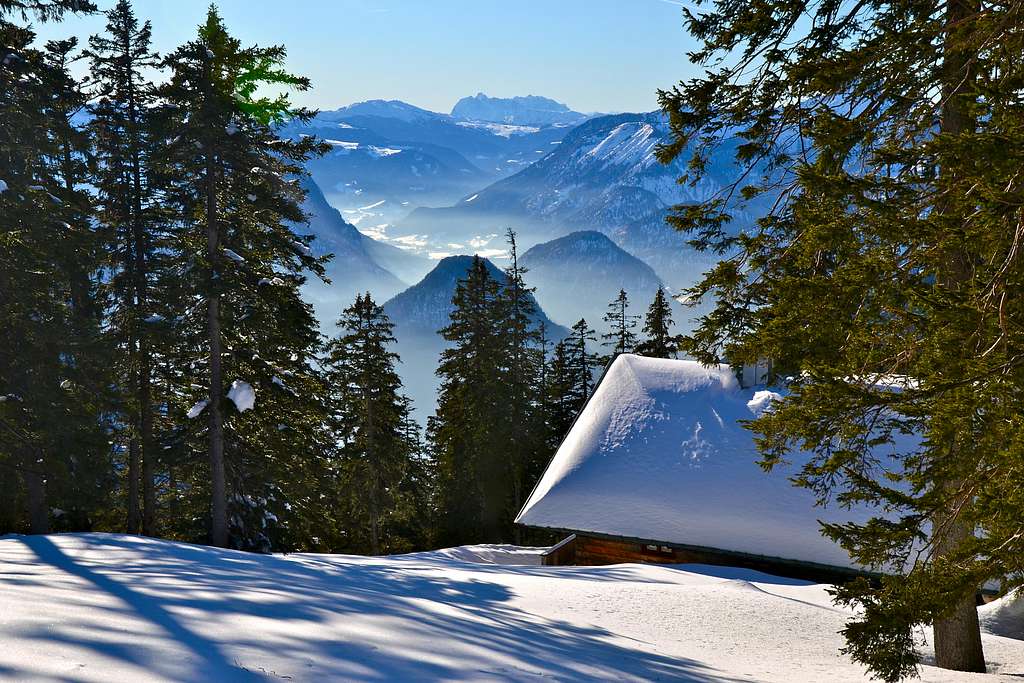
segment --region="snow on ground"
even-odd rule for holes
[[[538,567],[539,549],[484,545],[381,558],[300,554],[263,556],[121,535],[69,534],[0,539],[0,680],[39,681],[408,681],[661,680],[715,682],[750,681],[864,681],[863,671],[838,654],[846,612],[831,605],[824,587],[743,570],[695,565],[664,566]],[[1005,676],[978,676],[922,667],[925,682],[1018,680],[1024,672],[1024,641],[987,634],[983,640],[991,667]],[[994,605],[982,609],[1002,617],[998,632],[1019,630],[1019,605]]]

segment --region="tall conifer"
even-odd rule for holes
[[[632,353],[635,349],[637,342],[637,337],[634,331],[641,316],[629,313],[629,301],[626,291],[621,289],[619,293],[615,299],[608,304],[603,320],[610,325],[610,331],[602,336],[603,346],[611,348],[611,357],[624,353]]]
[[[168,333],[152,289],[166,246],[161,233],[166,218],[160,208],[160,197],[151,168],[151,157],[162,152],[151,111],[155,102],[154,88],[146,73],[158,66],[158,57],[151,49],[151,28],[148,21],[140,25],[128,0],[121,0],[107,14],[106,33],[90,37],[87,55],[91,61],[91,77],[96,99],[91,108],[97,163],[95,182],[100,204],[99,217],[104,233],[108,255],[109,285],[112,296],[110,333],[117,347],[125,350],[120,379],[126,395],[128,435],[127,487],[127,531],[152,535],[155,530],[155,468],[160,451],[154,431],[155,407],[152,392],[154,359],[152,347],[155,335]],[[142,507],[140,515],[140,483]]]
[[[306,220],[299,206],[304,195],[295,177],[305,172],[301,164],[324,149],[314,138],[282,139],[274,127],[287,119],[309,120],[313,112],[292,107],[286,95],[258,96],[260,87],[307,89],[309,81],[283,71],[284,48],[245,48],[228,33],[214,7],[195,40],[177,49],[165,59],[172,79],[161,91],[166,134],[164,175],[172,182],[166,198],[183,221],[176,235],[183,314],[177,324],[190,349],[203,350],[189,365],[205,387],[202,394],[189,392],[196,403],[191,414],[206,418],[205,440],[209,466],[212,544],[262,547],[268,542],[267,521],[297,514],[313,501],[294,499],[281,488],[286,483],[300,491],[305,467],[323,448],[316,441],[323,414],[322,387],[313,366],[321,342],[311,307],[299,298],[305,270],[323,276],[322,262],[312,256],[307,239],[296,235],[290,226]],[[255,410],[248,414],[252,396],[256,397]],[[281,477],[287,471],[295,481]]]
[[[637,345],[636,352],[641,355],[660,358],[672,358],[677,356],[678,351],[681,340],[680,336],[671,334],[671,327],[673,322],[671,309],[663,289],[659,288],[647,311],[644,321],[643,332],[646,338]]]
[[[689,183],[699,181],[712,154],[726,137],[737,136],[736,158],[745,171],[736,185],[704,203],[681,208],[670,221],[693,235],[695,244],[725,257],[689,294],[715,297],[716,306],[686,343],[686,350],[706,362],[748,362],[767,355],[796,378],[787,398],[754,423],[766,467],[775,466],[797,447],[814,454],[796,481],[827,502],[874,504],[883,513],[867,524],[826,525],[824,531],[866,566],[906,568],[875,587],[864,580],[836,590],[840,601],[860,608],[845,629],[848,653],[890,682],[915,672],[914,628],[932,623],[937,665],[957,670],[985,670],[974,595],[983,581],[1005,577],[1012,586],[1024,578],[1024,537],[1010,520],[1024,517],[1018,492],[1024,482],[1019,401],[1024,385],[1021,330],[1011,322],[1021,316],[1024,261],[1019,258],[1024,189],[1018,179],[1024,159],[1024,129],[1019,91],[1024,72],[1021,5],[953,2],[820,4],[716,0],[685,16],[688,29],[702,43],[692,56],[706,73],[660,94],[674,137],[660,152],[661,160],[690,157]],[[776,209],[753,225],[736,224],[742,202],[767,193]],[[910,430],[924,437],[917,448],[897,450],[894,436]]]

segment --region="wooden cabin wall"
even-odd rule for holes
[[[591,566],[626,563],[675,564],[707,564],[751,569],[774,575],[823,583],[843,583],[855,577],[857,572],[822,566],[775,560],[722,551],[689,549],[622,539],[590,536],[578,533],[551,549],[542,559],[544,565],[564,565]]]

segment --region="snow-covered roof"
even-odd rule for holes
[[[855,567],[843,549],[821,535],[818,520],[836,521],[867,520],[871,510],[816,506],[812,493],[789,482],[802,457],[795,452],[791,465],[765,473],[760,467],[752,433],[740,423],[757,417],[779,394],[764,387],[743,390],[729,366],[705,367],[696,362],[619,355],[608,370],[515,521],[524,525],[588,532],[724,550],[841,567]]]

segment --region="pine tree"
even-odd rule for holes
[[[681,340],[679,336],[671,334],[671,327],[673,322],[671,309],[663,289],[659,288],[656,293],[654,298],[648,309],[644,322],[643,331],[646,338],[636,348],[636,353],[646,356],[660,358],[676,358]]]
[[[587,323],[585,319],[581,319],[571,327],[572,333],[567,341],[566,349],[568,360],[568,374],[570,378],[570,386],[569,393],[571,404],[576,406],[577,414],[594,389],[593,372],[595,368],[600,367],[602,360],[599,356],[588,351],[588,343],[596,343],[596,333]]]
[[[190,376],[181,378],[186,389],[200,381],[206,387],[201,398],[189,389],[177,401],[181,414],[195,400],[193,415],[205,415],[210,487],[196,486],[210,497],[210,539],[214,545],[262,548],[272,541],[269,529],[290,516],[300,528],[302,515],[316,514],[302,482],[315,479],[325,448],[318,440],[324,417],[323,386],[314,366],[321,342],[311,307],[299,298],[305,270],[323,277],[322,261],[312,257],[307,238],[299,238],[290,227],[305,220],[300,207],[303,193],[295,177],[304,173],[302,163],[326,148],[313,138],[281,139],[275,127],[287,119],[310,120],[312,112],[292,107],[284,93],[273,98],[256,96],[260,86],[308,89],[308,80],[285,73],[280,66],[285,54],[283,47],[244,48],[230,35],[213,7],[196,39],[179,48],[164,60],[172,79],[159,92],[165,104],[160,112],[165,135],[162,175],[169,184],[165,200],[183,220],[175,234],[181,314],[175,323],[183,354],[178,360]],[[252,396],[260,397],[254,410],[247,412]]]
[[[846,626],[847,653],[890,682],[915,672],[914,628],[933,623],[937,665],[976,672],[985,668],[974,598],[985,580],[1003,578],[1011,588],[1024,576],[1024,539],[1019,532],[1023,475],[1019,397],[1024,384],[1021,331],[1011,322],[1022,314],[1020,241],[1024,191],[1017,180],[1024,157],[1024,129],[1019,93],[1024,45],[1018,3],[982,6],[969,0],[946,3],[822,5],[718,1],[685,21],[702,44],[692,57],[709,71],[660,95],[674,135],[660,153],[663,162],[688,154],[691,182],[697,182],[725,135],[734,135],[743,180],[704,204],[685,207],[670,218],[675,227],[692,232],[696,246],[727,256],[689,294],[715,297],[716,305],[684,347],[703,362],[745,362],[765,355],[796,377],[787,398],[753,424],[767,468],[798,446],[813,453],[797,480],[827,502],[874,504],[886,513],[866,524],[826,525],[824,531],[863,565],[908,569],[873,586],[864,580],[836,589],[839,601],[861,608]],[[899,432],[922,434],[920,446],[880,461],[875,455]],[[761,195],[776,207],[753,225],[737,224],[741,204]]]
[[[504,434],[499,444],[501,450],[508,456],[511,471],[512,503],[512,515],[520,509],[533,482],[530,474],[536,470],[536,460],[544,458],[542,430],[539,412],[544,396],[537,382],[544,370],[544,352],[538,348],[541,333],[536,322],[538,311],[532,295],[534,290],[526,285],[524,278],[527,269],[520,265],[515,232],[508,228],[507,237],[510,264],[505,270],[505,279],[498,302],[499,333],[507,346],[501,355],[507,362],[507,380],[501,383],[504,390],[501,400],[505,403],[506,409],[503,421]]]
[[[401,381],[395,369],[399,355],[387,349],[396,341],[392,333],[393,325],[368,293],[357,297],[353,305],[346,309],[337,323],[343,333],[328,346],[325,362],[328,382],[332,388],[336,441],[339,445],[341,491],[339,498],[344,499],[348,538],[359,548],[363,538],[368,540],[366,547],[374,555],[394,551],[389,521],[399,504],[399,488],[418,455],[418,438],[411,442],[409,432],[409,401],[400,394]]]
[[[605,322],[610,324],[611,330],[602,336],[604,346],[612,348],[610,358],[623,353],[631,353],[635,350],[637,339],[634,330],[641,316],[628,313],[628,297],[625,291],[621,289],[618,296],[608,304],[608,309],[603,318]]]
[[[128,0],[121,0],[107,14],[106,34],[91,36],[87,55],[91,61],[91,79],[98,98],[91,108],[97,163],[95,184],[100,202],[99,218],[105,235],[112,301],[110,332],[116,346],[127,351],[120,368],[121,384],[125,389],[126,421],[130,428],[126,473],[127,483],[127,532],[154,534],[156,498],[154,477],[160,450],[155,432],[155,404],[152,394],[154,356],[153,347],[160,333],[166,333],[153,284],[159,279],[163,251],[167,248],[162,232],[166,218],[161,212],[159,189],[153,181],[150,157],[161,153],[151,112],[155,103],[154,87],[145,74],[158,66],[158,57],[151,49],[151,27],[148,21],[140,26]],[[140,515],[140,482],[142,493],[142,510]]]
[[[428,420],[428,438],[437,466],[438,505],[440,518],[439,540],[445,544],[463,544],[469,542],[501,542],[507,535],[511,472],[508,460],[497,445],[507,436],[503,428],[505,407],[502,402],[506,343],[499,325],[501,286],[489,273],[483,259],[475,256],[466,278],[460,281],[453,297],[454,308],[449,325],[439,333],[451,346],[443,351],[437,373],[441,380],[436,413]]]
[[[563,339],[554,345],[547,372],[548,379],[546,397],[548,421],[548,447],[552,454],[561,441],[568,432],[582,404],[578,400],[578,395],[573,391],[576,385],[574,375],[571,371],[569,344],[568,339]]]
[[[98,418],[104,399],[97,371],[98,316],[101,306],[95,295],[93,235],[89,221],[91,206],[82,186],[81,172],[88,155],[88,140],[69,123],[83,99],[66,66],[75,42],[59,41],[48,44],[45,52],[33,48],[33,32],[9,21],[9,17],[56,19],[67,10],[93,10],[89,3],[0,2],[0,45],[4,45],[0,68],[0,214],[5,218],[0,226],[0,433],[0,468],[21,475],[23,489],[10,491],[24,502],[27,522],[15,524],[33,533],[46,533],[50,524],[49,495],[56,493],[73,506],[88,509],[87,499],[99,494],[105,467],[103,426]]]

